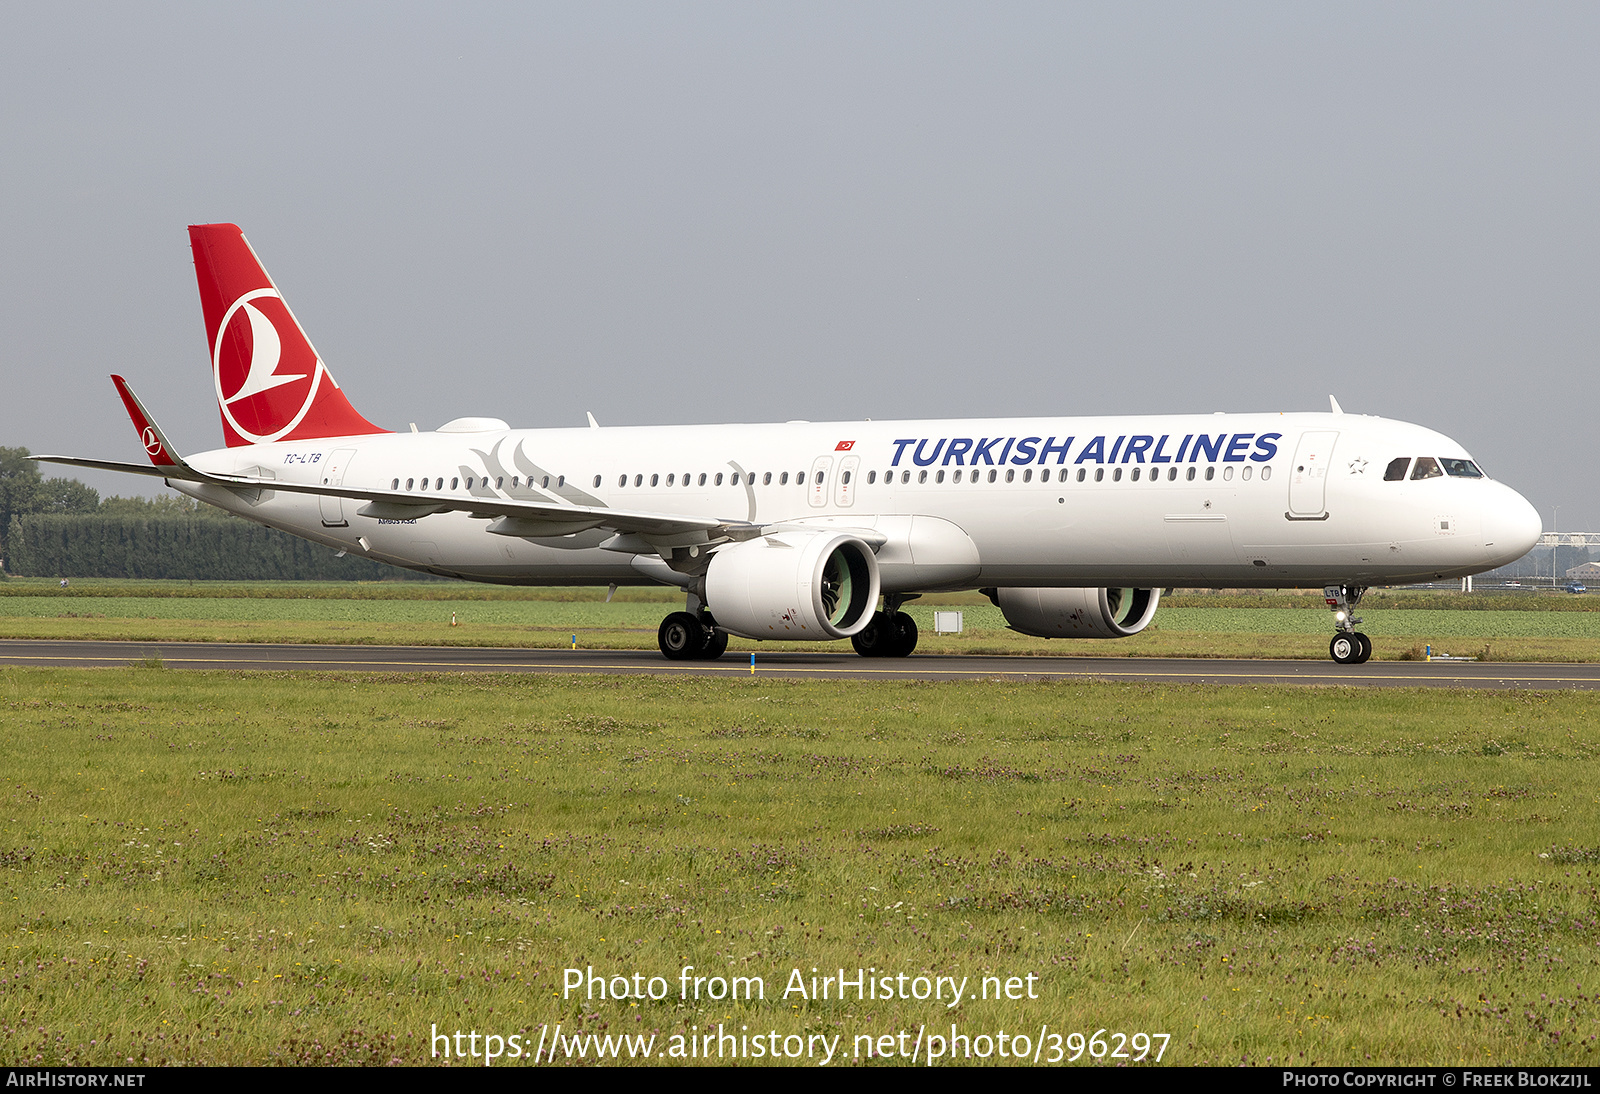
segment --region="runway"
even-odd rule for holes
[[[1600,689],[1600,664],[1433,662],[1376,662],[1347,667],[1328,661],[1165,659],[1114,657],[961,656],[923,655],[900,659],[865,659],[850,653],[787,652],[776,648],[756,653],[753,675],[784,678],[920,681],[967,679],[1046,680],[1097,680],[1232,685],[1582,689]],[[669,662],[654,651],[580,650],[501,648],[78,641],[0,640],[0,664],[39,667],[122,667],[154,657],[171,669],[256,671],[483,672],[752,676],[749,654],[730,654],[715,662]]]

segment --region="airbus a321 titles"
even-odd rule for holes
[[[1353,613],[1368,587],[1466,577],[1520,558],[1542,531],[1535,509],[1514,490],[1489,478],[1458,442],[1419,425],[1333,412],[633,427],[514,429],[496,417],[455,418],[431,432],[391,432],[367,421],[342,392],[238,227],[216,223],[189,229],[226,447],[182,457],[121,377],[112,377],[149,457],[149,464],[50,456],[56,462],[160,476],[173,488],[231,513],[343,551],[428,573],[509,585],[670,585],[683,590],[686,607],[662,620],[658,645],[671,660],[716,659],[732,634],[755,640],[849,640],[862,657],[909,655],[918,633],[903,604],[923,593],[981,589],[1014,630],[1041,638],[1124,638],[1142,631],[1168,588],[1323,588],[1335,623],[1329,652],[1337,663],[1365,663],[1373,647]]]

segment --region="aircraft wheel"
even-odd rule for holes
[[[1372,642],[1368,636],[1360,632],[1355,632],[1354,637],[1358,640],[1359,650],[1355,663],[1363,664],[1370,660],[1372,653]]]
[[[707,640],[700,656],[701,660],[716,660],[724,654],[728,646],[729,634],[725,631],[710,628],[707,632]]]
[[[882,612],[875,612],[871,620],[865,628],[851,637],[851,644],[857,654],[864,657],[879,657],[889,655],[897,632],[888,625],[888,617]]]
[[[658,631],[658,645],[664,656],[670,660],[693,660],[702,656],[707,644],[706,629],[697,617],[686,612],[675,612],[665,617]]]
[[[916,647],[918,639],[918,630],[914,620],[908,613],[896,612],[891,619],[895,633],[895,640],[891,648],[885,652],[887,656],[908,657]]]
[[[1356,634],[1339,633],[1334,636],[1329,647],[1330,655],[1335,662],[1341,664],[1352,664],[1359,663],[1361,647]]]

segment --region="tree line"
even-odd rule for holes
[[[190,580],[379,580],[422,576],[364,558],[338,554],[329,548],[241,519],[186,497],[101,497],[95,489],[73,478],[43,478],[26,448],[0,448],[0,573],[22,576],[140,578]]]

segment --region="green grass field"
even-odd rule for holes
[[[657,625],[681,600],[665,589],[621,589],[610,604],[597,589],[515,589],[450,582],[341,583],[236,583],[78,582],[66,590],[43,580],[16,580],[0,586],[0,637],[173,641],[306,642],[554,647],[571,643],[604,648],[654,648]],[[1325,657],[1332,624],[1319,596],[1180,595],[1165,601],[1151,627],[1132,639],[1113,641],[1033,639],[1008,630],[999,611],[978,594],[928,597],[906,606],[920,626],[920,652],[1170,657]],[[1430,644],[1438,651],[1502,661],[1600,661],[1600,601],[1571,596],[1461,596],[1449,593],[1391,593],[1380,589],[1360,609],[1380,659],[1417,656]],[[966,627],[960,636],[935,636],[932,613],[940,607],[961,609]],[[738,652],[761,646],[735,638],[730,648]],[[845,650],[844,643],[810,648]]]
[[[1164,1064],[1595,1064],[1599,1031],[1600,699],[1587,693],[1165,687],[1094,684],[851,684],[750,680],[179,673],[147,667],[108,671],[0,670],[6,724],[0,854],[5,956],[0,972],[0,1031],[8,1064],[435,1062],[433,1029],[519,1037],[527,1054],[543,1033],[654,1036],[656,1053],[713,1029],[835,1041],[834,1064],[856,1063],[863,1043],[911,1045],[917,1032],[1028,1039],[1050,1054],[1134,1052],[1137,1034],[1165,1035]],[[793,971],[814,969],[992,981],[1022,997],[960,1002],[783,996]],[[566,968],[662,980],[662,1000],[564,998]],[[765,999],[679,998],[683,966],[706,978],[761,977]]]

